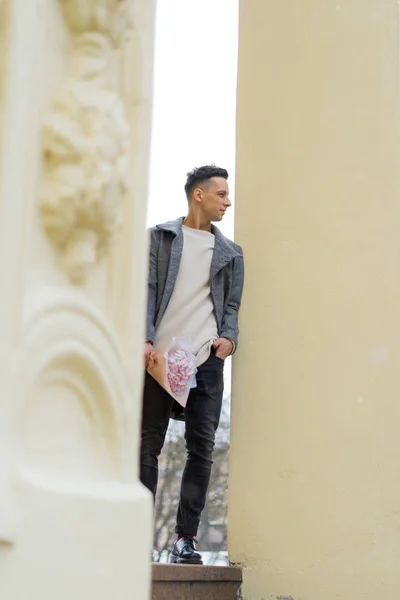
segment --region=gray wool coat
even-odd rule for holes
[[[182,225],[184,217],[177,220],[158,225],[150,229],[150,239],[146,341],[154,342],[155,333],[164,315],[173,292],[177,277],[183,248],[183,238]],[[210,274],[211,297],[213,301],[219,337],[225,337],[233,340],[236,346],[238,342],[238,311],[240,306],[243,288],[244,275],[243,254],[242,249],[223,235],[217,227],[212,226],[212,232],[215,236],[215,245]]]

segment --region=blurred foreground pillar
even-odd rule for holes
[[[153,38],[155,3],[151,0],[0,0],[0,432],[0,597],[5,600],[95,600],[146,600],[150,594],[151,498],[138,481],[138,437],[140,417],[146,260],[145,226],[152,86]]]

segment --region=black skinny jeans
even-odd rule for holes
[[[185,411],[185,437],[187,453],[187,459],[182,477],[180,498],[175,533],[196,535],[206,499],[211,472],[215,435],[219,423],[223,394],[223,378],[224,362],[212,353],[207,361],[199,367],[196,377],[198,386],[190,391]],[[155,499],[158,480],[158,458],[163,446],[169,422],[173,400],[169,394],[146,372],[143,400],[140,470],[140,481],[152,492]]]

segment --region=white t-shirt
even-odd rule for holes
[[[181,260],[176,282],[172,295],[165,313],[155,335],[154,346],[156,350],[162,349],[170,343],[174,337],[187,337],[190,341],[192,353],[196,356],[196,362],[197,368],[208,359],[213,341],[218,338],[218,333],[210,287],[210,272],[215,243],[215,238],[212,233],[183,226],[183,248]]]

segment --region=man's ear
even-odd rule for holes
[[[192,195],[193,200],[194,200],[199,203],[202,201],[202,197],[203,193],[201,189],[202,188],[195,188],[193,192],[193,197]]]

